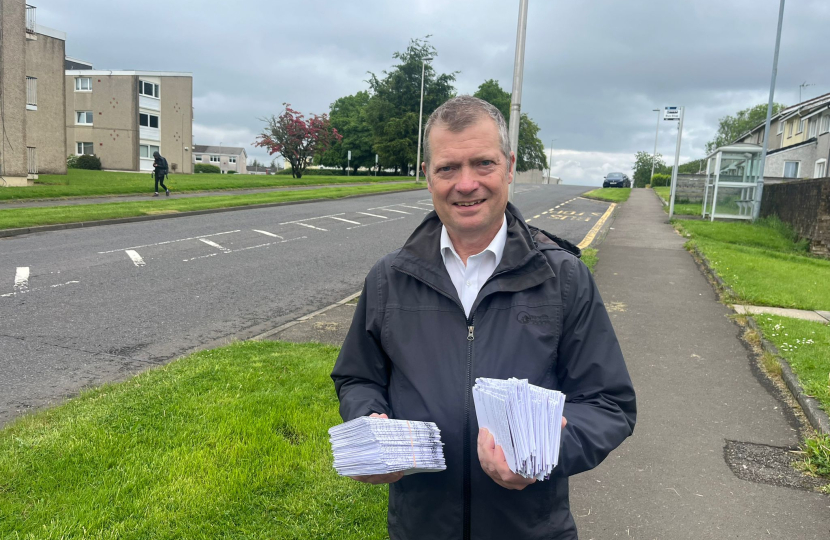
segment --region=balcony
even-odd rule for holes
[[[27,98],[26,105],[27,110],[37,110],[37,78],[26,76],[26,94]]]
[[[26,32],[29,34],[34,34],[36,31],[36,7],[26,4]]]

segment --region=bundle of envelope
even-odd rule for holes
[[[561,424],[565,395],[558,391],[550,390],[529,384],[527,380],[477,378],[473,390],[473,395],[479,427],[488,429],[493,435],[496,443],[502,447],[510,470],[522,476],[539,480],[547,480],[558,462],[561,431]]]
[[[338,474],[345,476],[358,476],[380,474],[402,471],[406,474],[441,471],[446,468],[440,435],[440,431],[434,423],[428,422],[365,417],[360,417],[328,429],[334,458],[334,466]]]

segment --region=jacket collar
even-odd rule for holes
[[[545,257],[537,247],[523,217],[516,207],[509,202],[505,213],[507,222],[507,237],[502,258],[493,275],[481,290],[473,310],[481,298],[492,292],[500,291],[513,292],[527,289],[555,276]],[[410,275],[454,299],[458,300],[456,291],[444,265],[440,250],[440,243],[442,224],[434,209],[414,231],[393,261],[392,268]]]

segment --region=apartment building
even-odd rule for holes
[[[211,146],[203,145],[194,145],[193,150],[193,154],[194,164],[207,164],[214,165],[220,168],[221,173],[225,174],[229,171],[239,174],[247,174],[247,155],[244,148],[238,147]]]
[[[82,60],[67,58],[65,74],[65,110],[66,154],[93,154],[101,158],[102,168],[109,170],[138,171],[152,171],[153,153],[157,151],[167,159],[171,173],[193,173],[191,152],[193,109],[192,105],[193,81],[191,73],[144,71],[117,71],[92,69],[92,65]]]
[[[63,68],[66,34],[37,24],[37,8],[19,0],[0,0],[0,105],[0,166],[0,186],[24,186],[39,174],[66,174],[66,157],[63,150],[66,145],[64,129],[54,129],[55,124],[60,126],[65,115]]]

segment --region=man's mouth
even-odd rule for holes
[[[469,201],[455,202],[454,205],[465,207],[475,206],[484,202],[486,200],[482,199],[479,199],[481,200]]]

